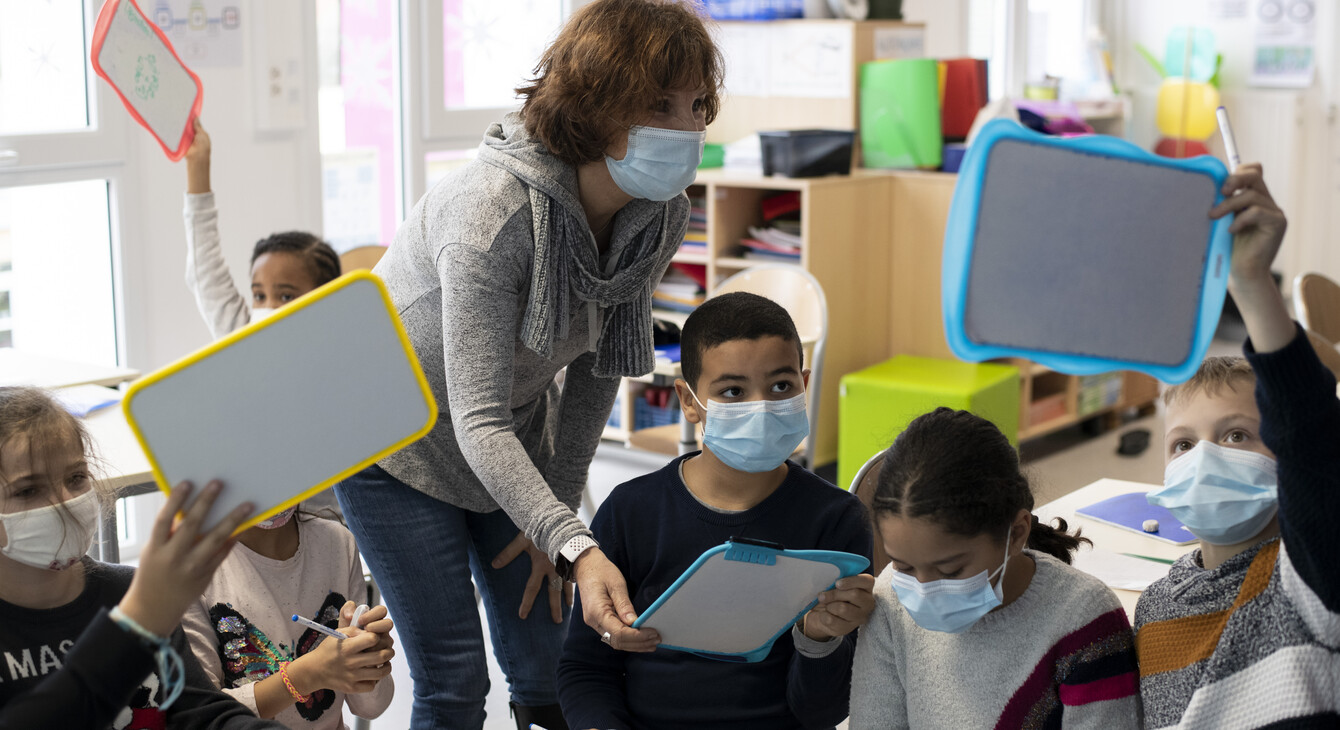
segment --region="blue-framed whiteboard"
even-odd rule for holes
[[[857,574],[870,565],[867,557],[839,551],[811,550],[788,550],[736,538],[706,550],[632,625],[655,629],[662,639],[658,648],[677,650],[726,661],[757,662],[767,657],[774,642],[816,604],[818,593],[832,588],[838,579]]]
[[[1195,373],[1212,338],[1224,300],[1231,254],[1230,217],[1211,220],[1207,213],[1223,199],[1220,190],[1228,172],[1219,160],[1206,156],[1183,160],[1158,157],[1122,139],[1097,135],[1065,139],[1039,134],[1005,119],[987,123],[968,151],[960,171],[945,233],[942,275],[942,301],[947,342],[958,357],[971,361],[1021,356],[1062,372],[1080,375],[1127,369],[1144,372],[1168,383],[1182,382]]]

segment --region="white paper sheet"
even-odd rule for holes
[[[1082,546],[1074,555],[1073,567],[1100,579],[1111,588],[1142,591],[1155,581],[1167,575],[1170,566],[1162,563],[1098,549]]]

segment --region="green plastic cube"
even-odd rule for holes
[[[847,489],[861,467],[870,457],[887,448],[912,420],[941,406],[970,411],[993,422],[1016,446],[1020,408],[1020,381],[1018,369],[1013,366],[993,363],[973,363],[901,355],[894,358],[843,377],[840,390],[838,485]]]

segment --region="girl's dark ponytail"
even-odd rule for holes
[[[994,424],[972,413],[942,407],[914,419],[885,453],[872,502],[873,512],[930,519],[952,533],[967,536],[990,534],[1003,537],[1022,509],[1031,512],[1035,502],[1027,479],[1021,470],[1017,451]],[[1066,521],[1059,519],[1055,528],[1033,517],[1028,547],[1070,563],[1072,553],[1084,539],[1068,533]]]
[[[1079,529],[1072,533],[1068,532],[1068,524],[1062,517],[1055,518],[1055,526],[1041,521],[1033,514],[1031,531],[1027,544],[1028,548],[1048,554],[1067,564],[1072,564],[1072,555],[1082,543],[1093,544],[1090,540],[1081,536]]]

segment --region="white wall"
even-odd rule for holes
[[[315,24],[311,3],[300,0],[242,0],[243,63],[240,67],[195,69],[205,87],[201,119],[213,141],[212,182],[220,212],[219,222],[224,253],[235,281],[245,293],[249,291],[248,261],[255,241],[274,231],[298,229],[321,232],[320,160],[317,134]],[[134,125],[128,132],[128,163],[121,245],[126,353],[125,365],[146,371],[164,365],[209,342],[209,334],[184,283],[185,251],[182,211],[185,188],[185,162],[171,163],[142,128]],[[299,132],[257,133],[255,123],[251,13],[264,11],[263,4],[296,1],[304,6],[306,32],[294,39],[307,63],[307,127]]]
[[[1301,92],[1301,112],[1292,129],[1239,123],[1238,145],[1245,161],[1262,160],[1266,170],[1266,180],[1290,220],[1290,229],[1276,266],[1289,280],[1300,271],[1317,270],[1340,279],[1340,254],[1331,250],[1332,213],[1338,202],[1336,182],[1340,182],[1340,166],[1330,152],[1340,148],[1333,140],[1332,108],[1337,89],[1337,53],[1339,13],[1332,2],[1317,3],[1317,74],[1312,87]],[[1130,137],[1146,147],[1156,140],[1153,103],[1160,78],[1133,48],[1138,41],[1162,58],[1168,31],[1175,26],[1193,25],[1210,28],[1225,59],[1221,79],[1221,94],[1235,119],[1260,112],[1265,107],[1291,98],[1295,91],[1248,88],[1247,82],[1253,50],[1254,28],[1251,18],[1221,19],[1210,17],[1208,0],[1107,0],[1107,16],[1118,83],[1135,95]],[[1222,148],[1216,135],[1210,142],[1212,151]],[[1291,138],[1295,144],[1281,144]]]
[[[905,22],[926,22],[926,55],[933,58],[949,58],[965,56],[967,52],[967,28],[968,20],[966,0],[904,0],[902,10]]]

